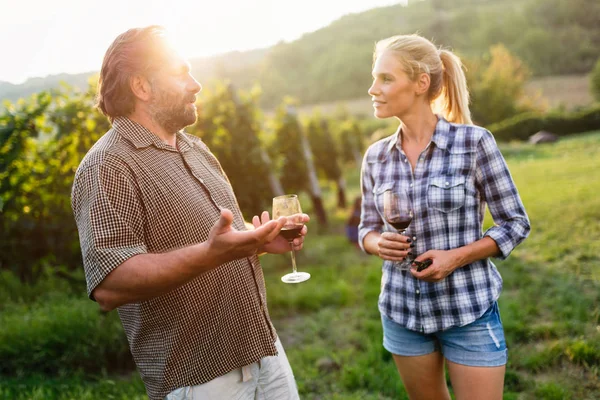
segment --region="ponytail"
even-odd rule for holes
[[[450,51],[446,50],[439,50],[439,54],[443,67],[442,87],[438,97],[434,101],[435,107],[437,111],[441,112],[448,121],[463,124],[472,124],[469,106],[469,95],[463,65],[459,57]]]

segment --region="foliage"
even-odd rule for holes
[[[87,92],[78,92],[67,87],[52,93],[41,93],[14,105],[9,103],[0,113],[0,270],[12,270],[19,279],[33,285],[46,276],[46,270],[60,268],[63,278],[75,282],[82,281],[83,277],[73,277],[73,270],[80,270],[81,258],[76,227],[70,204],[70,197],[74,174],[83,157],[101,135],[110,129],[109,121],[93,106],[95,89],[92,84]],[[321,222],[326,220],[313,184],[309,185],[308,162],[315,158],[306,156],[304,130],[287,103],[282,104],[280,113],[272,121],[271,135],[267,138],[265,117],[258,112],[258,90],[238,93],[231,85],[222,84],[204,96],[200,107],[202,113],[196,125],[188,128],[189,132],[200,136],[215,154],[229,178],[243,213],[248,218],[270,208],[273,195],[280,190],[274,183],[280,174],[288,192],[307,191],[313,201],[313,209]],[[320,148],[317,160],[326,174],[332,179],[341,178],[336,142],[330,134],[323,131],[317,139],[324,141]],[[266,151],[271,150],[271,164]],[[322,118],[324,126],[329,126],[329,122]]]
[[[0,218],[2,229],[2,239],[0,243],[0,268],[8,268],[18,273],[22,280],[34,281],[41,272],[36,263],[47,258],[59,264],[75,266],[79,260],[76,231],[69,200],[74,173],[85,152],[109,126],[106,119],[93,109],[93,87],[86,93],[73,92],[69,87],[50,93],[44,92],[7,107],[0,115],[2,131],[0,182],[0,192],[4,205]]]
[[[257,106],[258,92],[244,93],[239,96],[232,84],[220,84],[212,91],[207,91],[202,97],[200,108],[201,114],[196,125],[186,130],[201,137],[215,155],[229,179],[236,192],[239,205],[246,218],[250,218],[270,206],[273,193],[266,178],[270,167],[261,156],[261,146],[260,136],[262,128]]]
[[[600,58],[598,58],[593,70],[590,75],[591,86],[591,90],[594,97],[596,101],[600,102]]]
[[[490,48],[489,57],[484,58],[483,65],[474,62],[470,68],[468,77],[471,96],[471,104],[472,118],[477,124],[484,125],[500,121],[530,109],[523,105],[525,96],[524,87],[530,73],[520,60],[510,53],[504,45],[499,44]]]
[[[600,319],[600,224],[600,198],[595,195],[600,189],[600,132],[587,135],[571,136],[549,146],[534,146],[524,143],[503,144],[501,149],[508,162],[531,220],[533,229],[530,237],[505,261],[495,261],[504,279],[504,287],[499,303],[510,353],[505,382],[505,399],[595,399],[600,397],[600,333],[597,329]],[[298,263],[314,278],[294,287],[283,285],[279,277],[289,269],[289,257],[268,255],[261,258],[268,291],[269,309],[290,361],[303,399],[407,399],[390,354],[381,347],[381,326],[377,303],[380,286],[381,260],[365,255],[348,245],[342,231],[347,215],[338,212],[327,234],[308,236],[304,249],[298,253]],[[49,326],[65,335],[81,349],[89,342],[84,336],[91,335],[99,348],[108,351],[115,348],[116,328],[103,326],[104,334],[96,333],[98,321],[114,321],[115,313],[103,315],[86,299],[56,299],[25,305],[10,305],[0,318],[0,349],[9,348],[15,345],[31,358],[35,354],[56,354],[52,346],[63,346],[62,341],[53,337]],[[102,372],[91,378],[69,370],[58,376],[29,374],[21,377],[0,377],[0,399],[144,399],[144,390],[138,378],[109,375]],[[353,195],[358,194],[358,169],[354,168],[345,175],[352,184]],[[37,353],[19,343],[21,335],[30,343],[44,344],[51,348],[37,347]],[[51,339],[35,333],[38,325]],[[53,360],[41,360],[42,365],[57,365]],[[100,355],[101,365],[113,365]],[[0,365],[4,365],[6,359],[0,355]],[[488,215],[486,225],[493,223]]]
[[[280,179],[286,193],[295,193],[309,190],[308,169],[304,155],[302,143],[304,132],[298,118],[295,108],[294,103],[292,99],[286,99],[277,109],[276,113],[271,122],[271,129],[273,136],[269,149],[270,156],[275,162],[280,173]]]
[[[6,307],[0,316],[0,374],[21,377],[37,373],[52,376],[69,375],[75,372],[96,373],[107,371],[129,370],[134,367],[127,341],[117,314],[101,314],[98,306],[83,296],[68,298],[58,292],[43,301]]]
[[[315,104],[364,96],[370,84],[370,71],[373,48],[376,41],[393,35],[419,33],[435,42],[438,46],[450,47],[465,57],[478,59],[496,44],[503,43],[514,55],[528,66],[534,76],[589,73],[600,52],[600,3],[596,0],[475,0],[447,1],[427,0],[410,2],[408,6],[398,4],[344,16],[323,28],[290,42],[281,42],[269,48],[240,52],[232,52],[212,57],[191,60],[193,73],[208,87],[213,80],[230,79],[236,87],[248,90],[257,82],[262,86],[261,106],[273,110],[287,94],[297,99],[302,104]],[[33,93],[30,87],[12,87],[2,91],[0,84],[0,98],[15,99]],[[45,86],[35,86],[34,91],[57,86],[56,77],[49,77]],[[73,85],[82,83],[80,76],[68,76]],[[29,81],[29,86],[40,84],[37,79]]]
[[[34,375],[24,379],[5,379],[0,381],[0,399],[5,400],[102,400],[108,399],[113,400],[147,400],[148,398],[142,381],[139,374],[135,373],[130,376],[124,377],[89,379],[74,375],[62,378],[52,378],[42,375]]]
[[[339,158],[337,144],[334,139],[330,130],[328,121],[317,111],[308,121],[306,128],[307,135],[315,160],[315,165],[322,176],[329,180],[336,182],[341,178],[342,174],[339,162]]]
[[[596,105],[580,111],[568,112],[555,111],[547,114],[533,113],[525,113],[508,119],[496,124],[489,125],[488,128],[494,135],[498,141],[525,140],[531,135],[543,130],[562,136],[584,132],[600,128],[600,106]]]

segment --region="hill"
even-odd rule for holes
[[[357,98],[363,95],[370,82],[370,70],[373,46],[377,40],[396,34],[419,33],[434,40],[438,45],[452,48],[465,58],[486,59],[491,44],[502,43],[529,66],[534,76],[585,74],[590,71],[600,52],[600,2],[594,0],[458,0],[451,2],[440,0],[411,1],[407,7],[400,4],[347,15],[316,31],[309,33],[290,43],[281,42],[270,48],[222,54],[217,56],[191,60],[195,76],[205,85],[216,79],[227,78],[238,87],[249,88],[257,82],[262,88],[262,106],[269,108],[277,105],[286,94],[297,98],[301,104],[312,104]],[[80,74],[37,78],[16,86],[0,82],[0,99],[16,100],[35,91],[55,87],[59,76],[72,85],[86,85]]]

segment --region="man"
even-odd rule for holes
[[[195,99],[202,86],[190,75],[189,64],[170,46],[163,27],[151,26],[146,28],[132,29],[118,36],[106,52],[99,79],[98,106],[114,125],[90,150],[77,170],[72,193],[72,205],[79,232],[89,296],[105,311],[117,308],[128,339],[133,356],[151,400],[194,398],[219,399],[264,397],[282,399],[299,398],[292,372],[268,313],[264,281],[257,252],[285,253],[290,245],[279,234],[285,219],[270,220],[267,212],[253,218],[254,230],[247,231],[233,191],[219,163],[200,139],[180,131],[196,121]],[[295,249],[301,249],[305,228],[302,237],[295,240]]]

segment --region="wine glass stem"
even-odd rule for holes
[[[293,243],[291,241],[290,243],[291,253],[292,265],[293,269],[293,273],[296,274],[297,272],[296,261],[295,256],[295,252],[293,247]]]

